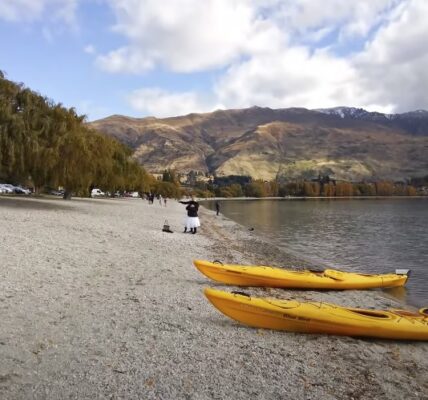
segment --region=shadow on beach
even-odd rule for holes
[[[124,204],[123,200],[125,200],[128,198],[114,198],[106,197],[94,198],[90,198],[74,197],[70,200],[64,200],[68,202],[78,201],[79,203],[94,204],[95,201],[97,205],[111,205],[111,202],[115,202],[115,204]],[[64,199],[59,199],[62,200]]]
[[[41,199],[30,198],[6,197],[0,196],[0,207],[21,208],[31,209],[36,210],[73,210],[72,206],[67,204],[60,204],[60,201],[64,201],[61,199]]]

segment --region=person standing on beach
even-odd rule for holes
[[[216,214],[218,217],[220,210],[220,205],[218,201],[216,201],[215,206],[216,210]]]
[[[200,221],[198,217],[198,213],[199,203],[195,201],[193,196],[192,196],[190,201],[178,201],[182,204],[186,204],[187,216],[184,232],[185,233],[186,233],[188,229],[192,234],[196,234],[197,233],[197,229],[200,225]]]

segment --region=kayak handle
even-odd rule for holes
[[[408,275],[406,276],[410,277],[411,271],[410,269],[396,269],[395,273],[398,275]]]

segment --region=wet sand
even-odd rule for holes
[[[221,314],[210,305],[201,292],[205,286],[234,290],[209,281],[192,266],[192,259],[197,258],[234,263],[260,263],[289,267],[304,267],[303,263],[229,220],[204,209],[200,210],[202,226],[196,235],[182,233],[185,211],[184,206],[170,199],[166,208],[137,199],[74,199],[68,202],[58,199],[0,198],[0,399],[196,399],[221,398],[248,399],[419,399],[428,398],[428,343],[401,342],[318,335],[309,335],[253,329],[240,325]],[[250,294],[292,299],[325,301],[351,306],[385,308],[403,306],[380,290],[339,292],[294,291],[250,288],[244,290]],[[160,231],[166,219],[174,233]]]

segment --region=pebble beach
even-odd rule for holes
[[[354,399],[428,399],[428,342],[405,342],[320,335],[310,335],[255,329],[238,324],[217,311],[203,296],[203,289],[210,286],[230,291],[236,289],[211,282],[197,271],[192,264],[193,259],[221,260],[225,263],[258,264],[298,268],[311,266],[270,244],[253,232],[202,207],[200,211],[201,227],[196,235],[182,233],[186,207],[169,198],[167,208],[138,199],[73,199],[0,197],[0,399]],[[252,288],[244,288],[247,294],[288,299],[324,301],[347,306],[382,309],[407,307],[382,290],[329,292]],[[161,232],[166,219],[173,233]]]

